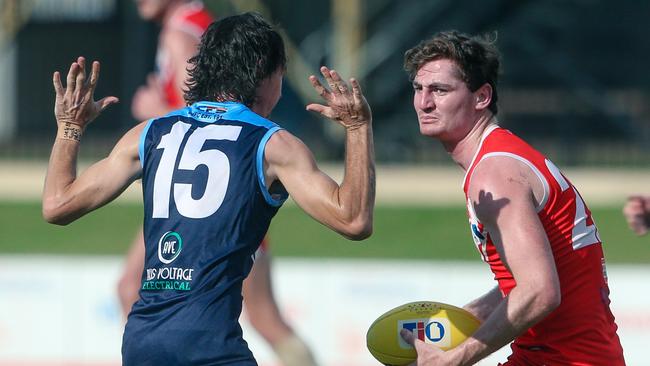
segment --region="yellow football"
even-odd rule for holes
[[[414,361],[417,356],[414,348],[404,341],[400,335],[401,329],[407,329],[413,332],[415,337],[425,342],[436,346],[443,350],[448,350],[456,346],[472,335],[481,323],[476,317],[462,308],[442,303],[426,301],[418,301],[405,304],[395,308],[378,317],[370,327],[367,333],[367,346],[371,354],[380,362],[385,365],[397,366],[406,365]]]

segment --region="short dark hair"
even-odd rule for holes
[[[497,87],[500,64],[500,56],[495,44],[496,36],[472,36],[455,31],[444,31],[436,34],[429,39],[422,41],[416,46],[406,51],[404,59],[404,67],[411,81],[413,81],[419,69],[428,62],[440,59],[447,59],[453,61],[459,69],[461,78],[472,92],[476,90],[486,83],[492,86],[492,100],[488,108],[496,115],[498,110],[497,104],[498,98]]]
[[[286,57],[284,43],[279,33],[258,13],[249,12],[243,14],[226,17],[211,24],[202,36],[197,55],[189,59],[188,78],[184,97],[188,105],[202,100],[215,101],[230,100],[240,102],[250,108],[256,100],[256,89],[262,80],[270,76],[281,67],[283,71],[286,67]]]

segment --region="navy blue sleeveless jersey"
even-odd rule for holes
[[[242,306],[242,282],[251,270],[255,252],[263,238],[273,217],[286,198],[286,192],[272,196],[266,187],[263,171],[264,149],[267,141],[280,127],[256,114],[240,103],[200,102],[160,118],[149,121],[142,133],[139,150],[143,168],[144,228],[146,255],[139,300],[130,313],[123,338],[122,353],[123,365],[257,365],[243,337],[238,321]]]

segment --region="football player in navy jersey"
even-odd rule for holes
[[[187,73],[187,61],[195,54],[202,35],[215,18],[202,2],[195,0],[136,0],[138,13],[143,20],[156,22],[161,26],[156,55],[156,71],[148,76],[146,84],[139,87],[133,97],[131,103],[132,115],[139,121],[161,116],[185,106],[183,95]],[[310,349],[284,318],[273,293],[271,273],[272,259],[268,236],[258,249],[253,267],[249,275],[243,283],[244,306],[243,311],[245,319],[273,350],[281,366],[315,366],[316,362]],[[145,254],[143,231],[140,229],[131,244],[117,286],[117,293],[125,320],[133,305],[140,297]]]
[[[346,132],[345,177],[340,185],[319,170],[309,149],[297,138],[266,118],[279,100],[286,61],[282,37],[260,16],[251,12],[226,18],[212,24],[202,38],[198,54],[190,60],[190,76],[185,97],[188,107],[139,124],[122,137],[108,156],[77,176],[76,160],[84,129],[104,109],[118,100],[113,96],[95,101],[93,96],[99,75],[99,62],[94,62],[87,80],[85,59],[80,57],[70,67],[64,88],[57,71],[52,77],[56,94],[55,113],[58,129],[51,155],[43,195],[43,216],[49,222],[64,225],[111,201],[136,179],[142,177],[144,205],[145,266],[141,296],[128,318],[123,340],[122,353],[124,365],[257,365],[243,338],[238,321],[242,305],[242,282],[252,267],[255,252],[268,228],[270,221],[289,194],[313,218],[350,239],[361,240],[371,235],[375,185],[371,112],[356,80],[343,81],[337,72],[324,67],[320,70],[329,87],[324,87],[313,74],[309,79],[326,104],[309,104],[307,108],[341,124]]]

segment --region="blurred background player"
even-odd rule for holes
[[[215,19],[200,1],[170,0],[135,0],[140,17],[145,20],[157,22],[161,27],[156,55],[156,70],[147,77],[147,84],[139,87],[133,97],[132,104],[132,113],[135,119],[139,121],[161,116],[180,108],[185,107],[183,96],[187,74],[187,61],[196,54],[197,46],[203,33]]]
[[[201,35],[215,19],[201,1],[169,0],[135,0],[140,17],[144,20],[158,22],[161,26],[156,57],[156,71],[147,76],[147,84],[138,88],[132,100],[132,113],[134,118],[140,121],[162,116],[174,110],[185,107],[183,92],[187,75],[187,61],[196,54]],[[243,286],[244,310],[248,320],[253,327],[272,348],[279,359],[286,366],[307,366],[316,364],[311,352],[302,339],[298,337],[282,316],[272,291],[271,270],[271,258],[268,249],[268,238],[265,239],[258,250],[253,268]],[[122,274],[118,282],[118,295],[124,319],[128,316],[132,306],[138,299],[141,285],[145,254],[143,233],[141,228],[129,249]]]
[[[635,195],[629,197],[623,209],[623,213],[630,228],[633,231],[639,236],[646,235],[650,226],[650,196],[639,195]]]
[[[402,330],[403,337],[417,348],[418,356],[417,365],[472,365],[510,342],[512,353],[505,365],[626,365],[611,309],[602,244],[589,210],[576,189],[550,160],[509,131],[499,127],[496,117],[498,96],[497,86],[500,63],[498,51],[491,40],[451,31],[438,33],[405,52],[404,65],[413,86],[413,105],[417,114],[421,134],[439,140],[451,157],[466,173],[463,184],[473,239],[482,259],[489,265],[499,286],[464,307],[483,321],[480,328],[468,339],[453,349],[446,352],[416,339],[410,331]]]

